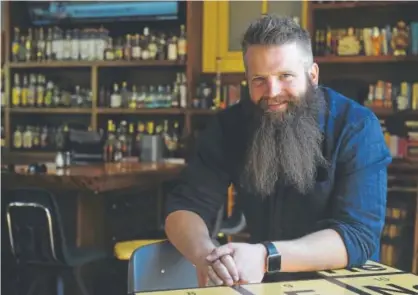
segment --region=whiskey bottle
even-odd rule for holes
[[[177,45],[178,49],[178,59],[183,62],[187,61],[186,60],[187,52],[187,42],[185,29],[185,25],[181,25],[180,28],[180,35],[178,39]]]
[[[381,50],[382,42],[380,32],[378,27],[374,27],[372,33],[371,39],[372,47],[372,55],[377,56],[381,54]]]
[[[123,108],[127,108],[129,106],[130,96],[129,92],[127,88],[127,83],[125,80],[123,83],[122,81],[121,98],[121,105]]]
[[[137,89],[135,85],[133,85],[132,88],[132,92],[129,98],[129,108],[132,109],[136,109],[137,107],[138,94]]]
[[[45,107],[51,107],[53,102],[53,95],[54,85],[52,81],[48,81],[47,83],[44,100]]]
[[[40,145],[40,129],[39,127],[35,127],[33,133],[32,141],[32,145],[34,149],[39,149]]]
[[[17,107],[20,106],[21,102],[21,92],[20,79],[19,74],[16,73],[14,76],[14,84],[12,90],[12,105],[13,107]]]
[[[107,41],[107,45],[105,49],[104,56],[105,60],[114,60],[115,58],[115,54],[113,46],[113,40],[110,36]]]
[[[157,59],[160,60],[166,60],[167,58],[167,44],[165,39],[165,35],[163,34],[162,33],[158,41],[157,46]]]

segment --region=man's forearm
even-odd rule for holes
[[[193,212],[189,211],[182,210],[176,211],[168,215],[165,224],[165,230],[169,240],[188,260],[195,264],[197,263],[199,259],[205,258],[215,247],[215,246],[210,237],[208,229],[202,218]]]
[[[331,229],[326,229],[305,236],[301,238],[289,241],[284,241],[274,242],[274,244],[282,256],[282,272],[288,272],[320,271],[321,270],[342,268],[346,267],[348,259],[345,245],[339,234],[335,231]]]

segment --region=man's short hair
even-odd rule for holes
[[[313,64],[313,55],[310,35],[308,31],[300,27],[291,17],[272,15],[266,15],[252,22],[251,22],[244,35],[241,45],[244,57],[249,46],[254,45],[276,45],[278,46],[287,44],[296,43],[300,48],[304,58],[304,62],[309,66]]]

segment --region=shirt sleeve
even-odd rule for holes
[[[206,129],[199,136],[194,154],[186,167],[180,177],[179,183],[168,195],[166,203],[166,212],[167,216],[171,213],[180,210],[186,210],[191,211],[197,214],[204,220],[210,232],[214,224],[217,213],[226,200],[228,187],[230,183],[230,176],[227,172],[222,139],[222,130],[218,117],[215,117]]]
[[[373,114],[349,129],[342,135],[341,150],[338,157],[336,171],[336,180],[332,198],[332,215],[330,219],[321,222],[320,228],[330,228],[339,233],[346,247],[348,258],[348,267],[363,265],[373,255],[380,245],[380,239],[385,220],[387,189],[387,166],[391,161],[391,157],[384,139],[380,124],[377,118]]]

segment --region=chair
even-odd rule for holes
[[[83,295],[87,295],[88,291],[82,278],[81,271],[84,266],[93,262],[97,262],[106,258],[106,254],[104,251],[76,248],[72,248],[67,245],[58,208],[53,195],[49,192],[45,190],[36,188],[21,188],[7,191],[4,197],[7,197],[6,208],[5,212],[11,251],[15,259],[19,276],[23,275],[23,270],[35,268],[37,277],[35,280],[27,282],[18,282],[19,287],[25,286],[29,286],[28,294],[34,292],[41,281],[49,278],[54,277],[56,285],[56,294],[63,294],[64,290],[64,277],[70,269],[72,272],[71,277],[74,279],[79,290]]]
[[[138,292],[162,290],[188,288],[198,288],[197,276],[195,267],[168,241],[164,241],[143,246],[136,249],[130,258],[128,269],[128,294],[134,294]]]

